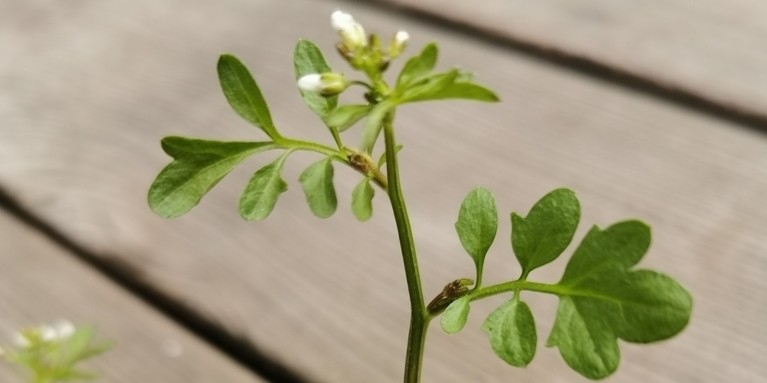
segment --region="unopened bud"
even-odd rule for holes
[[[336,95],[344,91],[349,85],[349,83],[343,75],[338,73],[328,72],[329,73],[317,74],[317,73],[305,75],[298,79],[297,84],[300,89],[304,91],[317,92],[324,96],[331,96]]]
[[[352,52],[367,44],[367,37],[363,27],[349,14],[339,10],[337,10],[331,14],[331,23],[334,29],[338,32],[342,39],[341,44],[348,52]]]

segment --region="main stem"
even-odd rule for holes
[[[409,219],[400,183],[396,144],[393,126],[394,113],[392,110],[383,121],[383,126],[386,155],[386,165],[388,182],[388,193],[393,210],[404,264],[407,285],[411,308],[411,316],[406,355],[404,378],[404,383],[418,383],[420,380],[422,360],[430,317],[426,308],[422,290],[421,281],[414,242]]]

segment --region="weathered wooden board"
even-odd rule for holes
[[[323,221],[313,217],[303,201],[297,174],[316,157],[299,153],[289,159],[284,175],[291,187],[266,222],[245,223],[236,216],[236,200],[248,177],[275,154],[260,155],[226,179],[189,216],[166,222],[146,209],[145,192],[156,173],[169,159],[159,150],[158,139],[169,134],[237,139],[263,139],[263,135],[230,112],[215,79],[215,62],[220,52],[234,52],[250,66],[270,104],[275,121],[287,135],[333,141],[302,103],[292,85],[291,47],[299,37],[310,37],[331,54],[335,38],[326,16],[339,6],[353,13],[370,29],[386,35],[404,27],[413,37],[411,53],[427,41],[439,40],[443,55],[440,63],[461,65],[497,89],[504,102],[495,106],[454,102],[406,107],[398,113],[404,185],[420,252],[427,295],[436,294],[446,282],[473,272],[452,228],[461,199],[473,187],[484,184],[496,193],[501,212],[526,211],[537,198],[558,185],[577,189],[585,211],[579,238],[592,223],[604,225],[629,217],[643,218],[654,226],[654,244],[643,265],[670,272],[688,286],[697,300],[692,325],[680,338],[649,347],[624,347],[622,368],[609,382],[687,382],[756,381],[767,374],[761,357],[767,350],[765,275],[767,271],[767,207],[761,202],[767,190],[767,138],[758,134],[486,45],[480,41],[349,2],[220,1],[112,2],[85,0],[65,6],[43,1],[14,3],[0,14],[0,122],[0,182],[30,209],[94,252],[129,263],[145,278],[234,332],[247,337],[280,360],[320,382],[383,382],[399,380],[409,313],[392,216],[379,191],[373,220],[359,225],[345,207],[358,176],[342,168],[335,172],[341,207],[335,217]],[[433,327],[425,361],[425,382],[459,381],[578,382],[554,350],[542,347],[527,370],[512,369],[494,357],[478,327],[492,305],[478,304],[466,332],[449,338]],[[518,276],[508,241],[508,220],[502,220],[501,231],[488,259],[487,283]],[[537,315],[541,341],[548,335],[556,300],[527,294]],[[544,281],[556,281],[564,264],[562,260],[532,275]],[[332,54],[333,66],[349,73]]]
[[[767,36],[767,3],[757,0],[669,0],[632,1],[598,0],[485,0],[480,3],[460,0],[381,0],[424,12],[498,36],[587,59],[643,77],[667,87],[679,89],[742,112],[766,117],[767,106],[767,51],[761,47]]]
[[[101,339],[110,341],[114,346],[111,351],[89,362],[92,371],[97,371],[103,382],[212,382],[216,381],[235,382],[263,382],[173,323],[86,266],[42,235],[0,210],[0,345],[10,346],[12,333],[23,327],[53,322],[63,317],[79,324],[95,325]],[[9,366],[0,362],[0,380],[8,383],[21,382],[17,376],[12,374]]]

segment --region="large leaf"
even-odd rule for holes
[[[556,259],[569,245],[575,233],[580,217],[580,207],[574,192],[567,189],[556,189],[539,200],[531,209],[526,218],[515,213],[511,214],[512,228],[511,242],[514,252],[525,274]]]
[[[491,346],[497,356],[511,365],[517,367],[524,367],[533,359],[536,350],[537,336],[533,315],[526,303],[516,298],[505,303],[493,311],[486,319],[482,326],[482,330],[488,334]]]
[[[252,176],[240,198],[239,205],[239,212],[243,219],[250,220],[261,220],[267,217],[273,209],[281,193],[287,191],[287,184],[281,177],[281,171],[285,160],[290,152],[286,152],[273,162],[260,169]]]
[[[397,89],[402,88],[412,81],[428,74],[434,67],[437,61],[438,51],[436,44],[430,43],[417,55],[410,58],[404,66],[397,80]]]
[[[337,200],[333,182],[333,178],[334,172],[332,164],[332,159],[329,157],[312,164],[300,175],[299,180],[302,185],[309,207],[315,215],[321,218],[326,218],[330,216],[335,212],[337,205]]]
[[[481,188],[477,188],[469,193],[465,198],[461,206],[455,227],[459,237],[460,241],[464,248],[473,259],[478,271],[481,270],[486,254],[493,242],[497,232],[497,223],[498,217],[494,197],[487,189]]]
[[[558,286],[560,290],[560,301],[554,326],[547,342],[547,346],[557,346],[568,365],[586,377],[594,379],[604,378],[614,372],[619,363],[620,355],[617,343],[618,338],[631,342],[645,343],[666,339],[680,332],[688,323],[692,307],[692,297],[682,286],[668,276],[650,270],[630,270],[643,256],[650,244],[650,228],[640,221],[626,221],[614,225],[604,230],[594,227],[586,236],[572,257]]]
[[[449,334],[453,334],[459,332],[465,325],[467,321],[470,308],[470,302],[468,296],[464,296],[452,302],[447,308],[442,315],[440,324],[443,330],[444,331]]]
[[[225,54],[220,56],[217,67],[220,84],[227,100],[236,113],[249,122],[260,128],[270,137],[274,139],[280,137],[272,121],[268,107],[262,94],[255,81],[245,66],[235,57]]]
[[[294,69],[296,80],[305,75],[310,74],[320,74],[332,71],[318,47],[308,40],[299,40],[294,51]],[[328,113],[336,107],[337,103],[337,96],[324,97],[317,92],[303,91],[299,89],[305,103],[319,116],[324,120]]]
[[[352,210],[356,218],[361,221],[367,221],[372,215],[372,202],[375,192],[374,188],[370,185],[370,181],[368,178],[364,178],[353,190],[352,195]]]
[[[213,141],[180,137],[167,137],[162,140],[162,149],[175,160],[164,168],[158,175],[151,186],[148,193],[148,201],[151,208],[156,214],[166,218],[173,218],[183,215],[196,206],[204,195],[238,164],[252,154],[273,148],[273,144],[268,142],[227,142]]]

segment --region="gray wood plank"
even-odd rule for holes
[[[760,48],[767,37],[767,3],[757,0],[661,0],[639,1],[589,0],[572,1],[568,0],[485,0],[480,3],[460,0],[380,0],[432,14],[497,35],[582,57],[647,78],[670,88],[680,89],[742,112],[765,117],[767,106],[767,50]]]
[[[236,333],[242,334],[283,362],[322,382],[399,381],[408,318],[405,286],[392,217],[379,191],[373,220],[359,225],[345,207],[358,177],[348,169],[336,170],[340,212],[325,222],[311,216],[296,180],[304,167],[318,158],[298,153],[288,161],[285,176],[291,187],[266,222],[245,223],[236,216],[236,199],[251,173],[274,156],[262,154],[224,180],[192,214],[170,222],[154,216],[146,207],[145,192],[155,174],[169,160],[159,150],[158,139],[167,134],[259,140],[264,136],[231,113],[215,80],[215,61],[220,52],[234,52],[250,66],[266,95],[279,128],[292,137],[331,139],[296,95],[291,66],[292,46],[299,37],[310,37],[331,54],[335,38],[326,16],[339,6],[351,12],[370,29],[385,34],[405,27],[413,37],[411,53],[428,40],[440,41],[445,65],[453,63],[478,73],[478,79],[493,85],[504,101],[499,106],[452,102],[403,108],[399,115],[404,183],[421,257],[427,295],[436,294],[446,282],[473,272],[452,228],[461,199],[471,188],[484,184],[496,193],[501,212],[526,211],[536,199],[555,186],[569,186],[578,191],[585,211],[578,239],[592,223],[604,225],[629,217],[643,218],[654,226],[654,245],[643,264],[669,272],[690,288],[697,300],[692,325],[681,337],[647,348],[624,345],[622,366],[612,382],[686,382],[757,381],[767,373],[760,357],[767,351],[765,276],[767,269],[767,209],[761,201],[767,190],[767,141],[766,137],[507,52],[502,52],[478,41],[347,2],[205,1],[127,2],[82,1],[66,7],[44,0],[17,3],[0,15],[5,37],[0,56],[24,58],[0,61],[0,122],[0,182],[29,207],[94,252],[132,264],[144,278]],[[527,370],[513,369],[495,358],[478,328],[491,303],[477,305],[466,332],[448,338],[435,327],[427,344],[425,382],[455,381],[584,382],[568,369],[555,350],[542,347]],[[488,259],[488,283],[518,276],[508,243],[507,221]],[[543,340],[551,326],[556,300],[529,294]],[[562,260],[533,275],[544,281],[555,281],[564,266]],[[19,20],[45,20],[33,29]],[[332,54],[332,66],[348,72]]]
[[[102,382],[263,382],[136,299],[76,260],[69,254],[40,234],[0,210],[0,308],[0,345],[11,345],[11,334],[21,328],[66,319],[76,323],[96,326],[100,339],[108,340],[114,345],[111,351],[89,362],[90,369],[97,372]],[[8,365],[0,362],[0,379],[4,382],[21,382],[17,376],[12,374]]]

